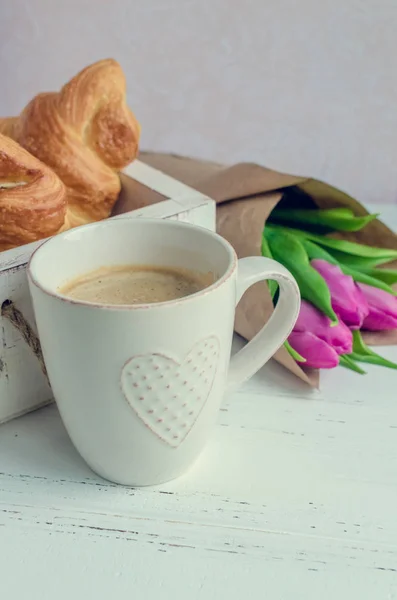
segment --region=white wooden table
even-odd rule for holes
[[[74,450],[53,405],[0,427],[0,596],[6,599],[55,600],[126,598],[189,600],[292,599],[397,600],[397,372],[370,366],[365,378],[340,368],[324,374],[321,391],[310,391],[276,364],[270,363],[236,394],[225,399],[212,440],[197,465],[186,476],[161,487],[136,490],[112,485],[94,475]],[[387,357],[397,362],[397,346],[380,350]],[[397,217],[391,210],[389,221]]]

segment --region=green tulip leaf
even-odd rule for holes
[[[262,239],[261,250],[262,256],[269,258],[273,258],[265,235],[262,235]]]
[[[343,258],[344,254],[350,256],[352,260],[357,259],[368,259],[367,266],[371,267],[397,259],[397,250],[374,247],[345,240],[336,239],[325,236],[318,235],[298,229],[293,229],[271,224],[270,228],[275,231],[283,231],[291,233],[300,238],[305,238],[318,244],[323,247],[327,248],[330,253],[340,262],[347,262]]]
[[[334,258],[340,265],[344,264],[353,268],[361,270],[374,268],[381,264],[385,264],[383,259],[366,257],[362,257],[344,253],[334,249],[328,248],[328,250]]]
[[[332,264],[339,265],[338,261],[326,250],[320,246],[313,242],[307,239],[301,239],[301,242],[305,249],[310,260],[318,259],[324,260]]]
[[[360,374],[366,374],[366,372],[358,365],[356,363],[352,357],[352,355],[341,355],[339,358],[339,364],[344,367],[354,371]]]
[[[279,288],[278,283],[274,280],[269,280],[267,281],[270,294],[271,294],[272,300],[274,300],[276,295]]]
[[[357,330],[352,332],[353,336],[353,351],[351,355],[353,359],[359,362],[369,363],[393,369],[397,369],[397,364],[393,362],[386,359],[379,355],[366,345],[361,335],[360,331]]]
[[[325,281],[321,276],[310,264],[308,256],[306,251],[300,240],[291,233],[284,230],[266,226],[264,232],[272,256],[289,270],[295,278],[298,284],[302,298],[309,301],[331,319],[331,325],[337,325],[338,319],[332,308],[330,292]]]
[[[397,269],[386,269],[380,268],[382,269],[372,268],[362,268],[362,272],[367,274],[370,276],[382,281],[390,286],[397,283]]]
[[[355,360],[359,362],[372,364],[389,368],[397,370],[397,364],[387,360],[380,356],[374,353],[374,355],[363,355],[355,353],[350,354]]]
[[[327,237],[316,236],[313,234],[309,234],[308,238],[318,243],[323,246],[348,254],[355,256],[380,260],[385,262],[397,259],[397,250],[380,248],[360,244],[346,240],[335,239]]]
[[[261,252],[264,257],[273,259],[266,237],[263,234],[262,239]],[[274,300],[279,287],[277,282],[274,280],[268,280],[267,282],[270,294],[271,294],[272,300]]]
[[[273,210],[270,216],[271,222],[292,224],[292,226],[303,225],[319,226],[334,231],[340,231],[355,232],[360,230],[380,215],[373,214],[362,217],[356,217],[350,209],[346,208],[336,208],[324,210],[319,209],[309,210]]]
[[[303,357],[296,351],[292,348],[288,341],[287,340],[284,344],[285,347],[291,356],[296,362],[301,363],[305,363],[306,361],[307,360]]]

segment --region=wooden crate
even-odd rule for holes
[[[146,217],[184,221],[215,230],[215,204],[212,200],[173,178],[139,161],[126,168],[121,176],[122,190],[112,218],[128,215],[132,218]],[[37,359],[16,328],[4,316],[0,316],[0,424],[46,404],[52,401],[52,393]],[[26,272],[27,263],[32,253],[43,241],[40,241],[0,253],[0,306],[10,299],[35,331],[34,317],[29,293]]]

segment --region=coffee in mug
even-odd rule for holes
[[[122,265],[120,266],[102,267],[82,275],[60,287],[59,292],[63,295],[77,300],[108,305],[129,305],[165,302],[178,299],[199,292],[214,282],[214,275],[210,272],[202,273],[188,269],[165,267],[153,265]]]

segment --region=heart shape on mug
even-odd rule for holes
[[[144,424],[163,441],[174,448],[178,447],[192,429],[208,398],[215,378],[220,352],[219,340],[214,336],[210,336],[195,344],[185,358],[179,362],[165,354],[157,353],[134,356],[124,364],[121,374],[121,388],[128,403]]]

